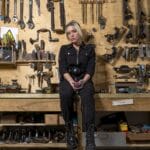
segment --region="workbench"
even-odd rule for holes
[[[60,108],[60,102],[59,95],[57,94],[0,94],[0,112],[54,112],[58,113],[61,111]],[[142,111],[149,112],[150,110],[150,94],[95,94],[95,101],[96,111]],[[26,148],[36,148],[34,147],[41,148],[66,148],[66,144],[64,143],[50,143],[48,144],[0,144],[1,149],[2,148],[10,148],[14,147],[21,148],[25,147]],[[125,147],[136,147],[149,148],[150,144],[130,144]],[[128,99],[132,99],[133,104],[120,103],[120,101],[125,101]],[[78,108],[78,115],[80,119],[79,121],[81,121],[81,113],[80,108]],[[119,101],[118,105],[113,105],[114,101]],[[1,126],[5,126],[7,124],[1,124]],[[80,139],[82,134],[80,133],[79,132]],[[79,126],[81,126],[81,122],[79,122]],[[79,107],[80,107],[80,101],[78,106]],[[22,125],[24,124],[20,124],[20,126]]]

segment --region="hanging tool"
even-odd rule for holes
[[[83,25],[85,23],[85,19],[84,6],[84,0],[81,0],[81,7],[82,15],[82,19]]]
[[[34,43],[39,41],[39,36],[40,32],[44,32],[42,33],[48,32],[49,34],[49,38],[48,36],[49,42],[57,42],[60,40],[57,38],[52,38],[51,31],[50,30],[45,28],[40,28],[42,29],[37,30],[37,38],[35,39],[29,38],[31,39],[29,39],[31,44],[35,44]]]
[[[32,86],[32,82],[34,85],[35,75],[26,75],[25,78],[29,80],[28,85],[28,93],[31,93]]]
[[[65,33],[66,18],[65,18],[65,7],[64,7],[64,0],[60,0],[60,23],[61,23],[61,27],[62,27],[62,32],[59,31],[59,33]],[[57,34],[58,32],[56,31]],[[57,29],[57,30],[59,30]],[[56,29],[55,29],[56,30]]]
[[[8,0],[6,0],[6,14],[4,18],[4,23],[10,23],[11,21],[9,14],[10,8],[10,1]]]
[[[28,23],[27,21],[28,27],[29,29],[33,29],[35,26],[35,25],[32,18],[33,16],[32,17],[33,9],[33,0],[29,0],[29,16]]]
[[[94,24],[94,0],[90,0],[91,10],[91,16],[92,24]]]
[[[4,20],[5,12],[5,0],[0,0],[0,20]]]
[[[17,9],[17,0],[14,0],[14,14],[12,18],[13,22],[18,22]]]
[[[100,29],[105,29],[106,23],[106,19],[103,15],[103,6],[104,2],[99,0],[99,4],[98,8],[99,12],[98,18],[98,22],[100,25]]]
[[[85,0],[84,5],[85,9],[84,7],[85,13],[85,24],[87,24],[87,4],[88,0]]]
[[[54,1],[52,0],[47,0],[47,8],[48,10],[51,14],[51,29],[54,33],[55,31],[55,24],[54,11]]]
[[[98,0],[96,0],[96,18],[98,21]]]
[[[26,43],[23,39],[22,42],[22,58],[24,59],[25,58],[27,54]]]
[[[24,0],[20,0],[20,20],[18,21],[18,25],[19,24],[21,29],[24,29],[26,25],[25,24],[23,17],[24,9]]]
[[[38,8],[38,16],[42,15],[41,14],[41,9],[40,8],[41,4],[40,0],[35,0],[36,2],[36,4]]]

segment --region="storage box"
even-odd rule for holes
[[[45,117],[45,124],[52,125],[64,125],[65,123],[63,118],[62,115],[58,114],[45,114],[44,119]]]
[[[127,137],[130,142],[135,141],[140,141],[138,142],[143,141],[150,141],[150,133],[134,133],[128,132]]]
[[[58,125],[59,123],[59,119],[58,114],[45,114],[44,118],[45,120],[45,124],[50,125]]]
[[[14,114],[5,114],[6,115],[2,115],[0,118],[0,123],[3,124],[12,124],[16,123],[16,115]]]
[[[122,132],[95,132],[95,140],[96,146],[109,146],[107,147],[112,146],[126,146],[126,134]],[[83,144],[85,147],[86,141],[85,143],[86,139],[86,134],[84,131],[83,136]]]

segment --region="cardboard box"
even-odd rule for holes
[[[59,123],[59,118],[58,114],[45,114],[44,118],[45,120],[45,124],[50,125],[58,125]]]
[[[1,116],[0,119],[0,123],[3,124],[12,124],[16,123],[16,115],[14,114],[5,114]]]
[[[64,125],[65,123],[63,118],[62,115],[58,114],[45,114],[44,118],[45,120],[45,124],[50,125]]]

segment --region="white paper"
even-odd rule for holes
[[[18,41],[18,28],[10,27],[1,27],[0,30],[0,37],[3,38],[3,35],[7,33],[9,29],[10,30],[11,30],[12,33],[16,42]]]
[[[116,100],[112,101],[112,105],[114,106],[123,105],[127,105],[131,104],[129,105],[133,104],[133,99],[124,99],[122,100]]]

